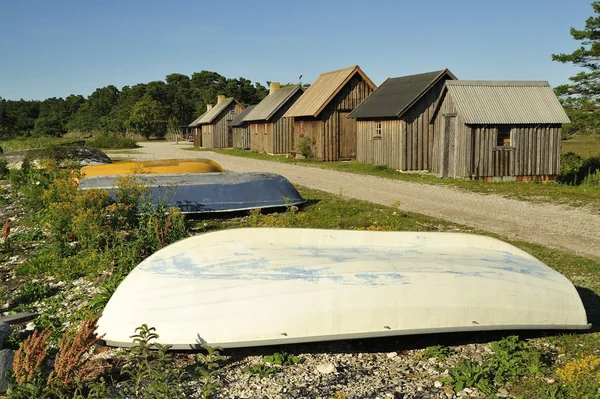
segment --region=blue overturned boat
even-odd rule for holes
[[[305,204],[306,201],[286,178],[278,174],[262,172],[233,173],[200,173],[178,174],[131,174],[126,177],[134,179],[149,189],[154,206],[162,201],[171,207],[177,207],[185,214],[199,214],[244,211],[255,209],[281,208]],[[96,176],[82,179],[79,183],[79,189],[107,189],[116,200],[115,190],[119,188],[119,179],[125,177],[121,175],[111,175],[109,176]]]

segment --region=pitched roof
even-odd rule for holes
[[[447,90],[467,124],[532,124],[569,123],[570,121],[549,83],[544,81],[446,81],[441,97]],[[442,102],[438,101],[434,115],[436,114]]]
[[[267,95],[249,114],[245,116],[244,121],[246,122],[250,121],[267,120],[271,118],[287,101],[293,97],[293,95],[299,91],[303,91],[302,87],[298,85],[285,87],[278,89],[271,94]]]
[[[451,79],[457,78],[447,69],[437,71],[393,78],[389,78],[383,83],[368,97],[356,108],[348,116],[354,118],[391,117],[400,117],[432,87],[441,79],[446,75]]]
[[[236,100],[232,97],[231,98],[227,98],[217,103],[212,109],[208,111],[199,118],[197,125],[209,124],[212,123],[215,118],[233,102]]]
[[[206,112],[202,114],[187,126],[190,127],[194,127],[198,125],[200,120],[201,120],[206,113]]]
[[[360,74],[370,87],[371,86],[374,90],[376,86],[360,68],[357,64],[351,67],[321,74],[309,87],[304,93],[284,115],[285,117],[312,116],[316,117],[335,96],[356,73]]]
[[[243,120],[246,115],[257,106],[255,105],[250,105],[244,109],[244,111],[237,115],[235,119],[234,119],[229,122],[229,126],[233,127],[237,127],[242,125],[244,122]]]

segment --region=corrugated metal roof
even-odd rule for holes
[[[427,92],[429,88],[438,82],[442,77],[447,76],[451,79],[457,78],[447,69],[437,71],[393,78],[389,78],[383,83],[355,109],[349,115],[350,118],[356,118],[400,117],[413,104]]]
[[[309,87],[304,93],[284,115],[286,117],[311,116],[316,117],[352,77],[358,72],[368,84],[375,90],[376,86],[357,65],[351,67],[325,73],[321,74]]]
[[[198,125],[200,120],[201,120],[206,113],[207,112],[205,112],[188,125],[188,127],[194,127]]]
[[[256,107],[256,105],[250,105],[244,109],[244,111],[239,114],[238,114],[236,118],[229,122],[229,126],[233,127],[237,127],[242,125],[244,121],[243,120],[246,115]]]
[[[203,115],[199,118],[198,125],[209,124],[224,110],[234,101],[234,98],[227,98],[217,103],[212,109],[208,111]]]
[[[496,124],[569,123],[570,121],[563,108],[548,82],[542,81],[446,81],[445,86],[467,124]]]
[[[298,85],[285,87],[276,90],[271,94],[267,95],[249,114],[245,116],[244,121],[247,122],[251,121],[268,120],[297,92],[304,90]]]

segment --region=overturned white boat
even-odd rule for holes
[[[144,323],[157,329],[160,343],[172,345],[174,349],[193,349],[204,343],[227,348],[399,335],[465,331],[543,329],[577,330],[590,328],[582,302],[575,288],[567,278],[520,249],[498,240],[483,236],[454,233],[355,231],[310,229],[246,228],[214,232],[192,237],[173,244],[148,257],[125,278],[108,303],[99,322],[98,331],[110,346],[129,346],[134,329]]]

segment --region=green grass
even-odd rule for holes
[[[588,186],[578,186],[562,184],[553,182],[543,183],[506,182],[492,183],[478,181],[454,179],[441,179],[430,173],[402,173],[386,166],[366,164],[354,161],[346,162],[322,162],[303,159],[298,160],[279,155],[270,155],[263,153],[233,149],[208,149],[193,147],[184,150],[197,151],[212,151],[222,154],[268,161],[288,163],[358,174],[362,174],[417,183],[442,185],[483,194],[498,194],[506,197],[536,202],[547,202],[577,206],[587,206],[596,212],[600,212],[600,188]]]
[[[70,137],[30,137],[28,138],[17,138],[3,141],[0,145],[5,153],[10,152],[22,151],[29,149],[35,149],[46,148],[52,145],[72,143],[80,140],[81,139]]]
[[[585,158],[596,156],[600,156],[600,135],[575,135],[566,140],[562,141],[561,145],[563,154],[570,152],[573,152]]]

